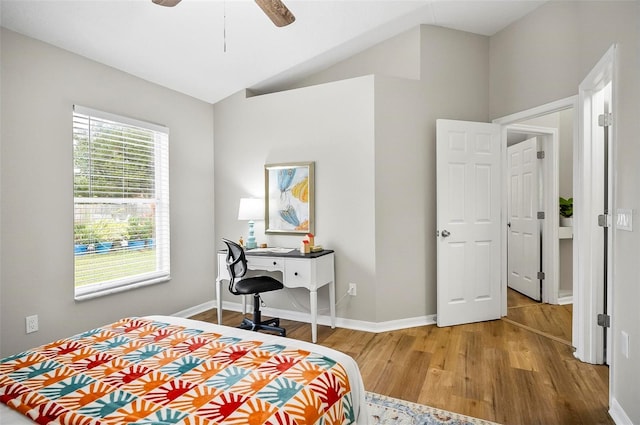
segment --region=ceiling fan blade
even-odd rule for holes
[[[295,21],[295,17],[290,11],[282,2],[281,0],[255,0],[255,1],[276,26],[281,27],[291,24]]]
[[[173,7],[177,5],[181,0],[152,0],[153,3],[163,6],[169,7]]]

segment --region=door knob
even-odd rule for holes
[[[446,230],[443,230],[441,233],[442,237],[445,238],[449,236],[450,236],[450,232]]]

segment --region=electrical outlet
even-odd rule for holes
[[[33,315],[31,316],[27,316],[26,319],[26,333],[32,333],[38,331],[38,317],[37,315]]]
[[[348,294],[352,296],[356,296],[357,292],[356,287],[356,283],[349,283],[348,292]]]

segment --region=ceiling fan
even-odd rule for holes
[[[254,0],[258,5],[277,27],[282,27],[290,24],[295,21],[295,17],[281,0]],[[176,6],[181,0],[152,0],[153,3],[168,7]]]

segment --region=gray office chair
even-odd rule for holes
[[[235,242],[222,238],[223,242],[227,245],[227,249],[226,264],[230,278],[229,291],[235,295],[247,295],[252,294],[254,302],[253,318],[249,319],[245,317],[242,322],[238,327],[244,329],[255,331],[264,330],[276,332],[281,336],[286,336],[286,330],[279,326],[279,318],[274,318],[264,321],[261,320],[260,304],[261,304],[260,293],[282,289],[284,285],[276,279],[269,276],[253,276],[244,278],[247,271],[247,261],[243,248]]]

